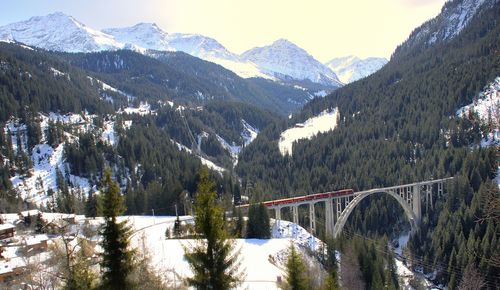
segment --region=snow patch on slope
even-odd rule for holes
[[[246,146],[249,145],[257,136],[259,132],[259,130],[250,125],[250,124],[243,119],[242,120],[242,124],[244,128],[244,129],[241,133],[241,137],[243,138],[245,147]]]
[[[179,151],[185,151],[190,154],[193,154],[199,158],[202,164],[206,166],[210,169],[215,171],[222,175],[223,173],[226,169],[221,167],[217,165],[211,161],[197,154],[194,154],[191,149],[190,149],[184,145],[175,141],[176,140],[170,140],[177,146]]]
[[[320,133],[324,133],[333,130],[337,126],[339,119],[340,115],[337,107],[330,112],[326,110],[319,115],[315,117],[308,119],[305,123],[296,124],[294,128],[288,129],[281,133],[279,142],[278,146],[280,151],[282,155],[292,155],[293,142],[303,139],[310,139],[316,135]]]
[[[59,170],[63,176],[68,176],[71,184],[73,188],[79,188],[86,194],[91,188],[88,179],[72,175],[67,172],[63,156],[64,148],[64,143],[54,148],[46,144],[39,144],[34,147],[32,153],[31,157],[33,164],[32,176],[25,178],[18,175],[11,178],[12,186],[16,188],[24,200],[40,205],[42,204],[46,205],[50,198],[47,194],[50,188],[53,192],[57,192],[57,176],[56,172]]]
[[[116,113],[121,114],[137,114],[142,116],[147,115],[156,114],[156,111],[151,109],[151,106],[146,102],[140,102],[139,107],[129,107],[122,109],[121,109]]]
[[[233,141],[231,145],[223,138],[216,133],[216,137],[219,142],[223,148],[227,150],[230,154],[233,161],[233,165],[236,166],[238,162],[238,158],[240,153],[244,147],[248,145],[258,136],[259,130],[253,127],[249,124],[242,118],[241,122],[243,126],[243,129],[240,135],[243,140],[243,145],[236,145]]]
[[[66,79],[71,80],[70,76],[68,75],[70,74],[64,73],[52,67],[51,67],[49,68],[52,73],[53,73],[54,77],[62,76],[68,78]]]
[[[474,120],[485,126],[487,130],[483,132],[483,137],[482,146],[489,146],[495,144],[500,144],[500,77],[496,77],[494,81],[488,84],[482,92],[475,96],[473,102],[470,104],[461,108],[456,112],[457,116]]]

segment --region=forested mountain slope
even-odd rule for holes
[[[438,168],[439,162],[427,162],[436,151],[449,151],[456,147],[468,146],[472,140],[464,140],[464,126],[472,126],[465,121],[453,118],[457,109],[470,102],[474,95],[495,78],[499,73],[498,35],[500,30],[496,20],[498,14],[498,3],[494,8],[481,11],[459,35],[448,42],[437,44],[424,50],[416,49],[413,56],[396,56],[383,68],[372,76],[342,88],[323,99],[314,100],[307,104],[302,111],[289,121],[276,124],[261,134],[253,144],[244,150],[237,171],[248,179],[258,181],[273,192],[284,194],[299,193],[345,187],[365,188],[392,184],[455,173],[446,168]],[[280,133],[287,127],[303,121],[324,111],[335,107],[339,108],[341,122],[336,130],[308,141],[300,142],[294,146],[294,155],[283,158],[279,153],[277,143]]]
[[[127,51],[122,51],[88,55],[52,53],[16,44],[0,43],[0,89],[1,93],[0,128],[0,187],[1,211],[13,211],[27,207],[38,206],[63,212],[84,212],[84,202],[93,202],[90,198],[97,187],[104,167],[111,167],[123,190],[127,192],[129,213],[141,213],[155,209],[160,213],[173,212],[175,202],[181,202],[181,192],[192,194],[201,164],[209,165],[219,182],[220,193],[230,199],[239,186],[232,178],[232,169],[237,160],[239,151],[250,143],[265,126],[277,120],[276,114],[239,101],[232,94],[226,99],[198,99],[192,90],[204,86],[210,94],[218,87],[210,83],[213,78],[208,77],[196,79],[157,60]],[[161,77],[175,81],[177,89],[167,90],[155,82]],[[201,60],[181,54],[194,61]]]
[[[253,188],[258,188],[267,195],[254,197],[259,198],[296,195],[343,188],[365,189],[450,176],[456,176],[449,185],[446,198],[436,204],[434,210],[426,211],[419,231],[410,237],[409,250],[406,254],[409,264],[425,273],[430,273],[435,282],[454,289],[464,276],[467,269],[478,269],[489,289],[495,289],[499,284],[500,246],[498,240],[499,222],[488,218],[481,223],[477,220],[486,217],[484,205],[489,196],[498,197],[498,186],[491,182],[497,174],[497,147],[479,147],[487,128],[473,116],[459,117],[456,112],[460,107],[472,103],[473,99],[500,74],[500,4],[496,1],[484,1],[453,37],[444,38],[429,45],[416,45],[415,34],[397,50],[387,65],[371,76],[342,88],[323,99],[314,100],[306,105],[302,111],[290,120],[273,124],[242,152],[236,171]],[[405,224],[401,209],[393,199],[383,196],[366,199],[351,215],[347,224],[365,235],[397,234],[400,226]],[[285,129],[333,108],[338,108],[341,122],[333,131],[294,144],[293,155],[282,156],[277,148],[280,135]],[[424,27],[439,36],[442,30],[452,29],[456,25],[446,26],[443,17],[459,15],[472,1],[456,1],[446,3],[443,13]]]

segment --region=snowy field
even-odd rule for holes
[[[301,139],[310,139],[316,135],[320,133],[324,133],[333,130],[337,126],[339,119],[339,113],[338,108],[336,108],[330,112],[326,111],[322,112],[321,114],[315,117],[309,119],[305,122],[300,124],[296,124],[294,128],[288,129],[281,133],[279,144],[279,149],[282,155],[292,155],[293,143]]]
[[[288,249],[291,243],[295,244],[302,253],[307,250],[322,251],[322,242],[310,234],[303,228],[291,222],[271,220],[272,228],[272,238],[267,240],[255,239],[235,239],[236,247],[240,252],[241,269],[245,274],[244,282],[237,289],[279,289],[277,282],[279,276],[284,281],[285,266],[288,255]],[[171,286],[180,286],[186,277],[192,276],[192,272],[184,256],[184,247],[188,247],[197,241],[188,239],[166,239],[165,233],[168,228],[171,232],[176,218],[172,216],[123,216],[118,218],[119,221],[127,220],[132,229],[131,245],[140,252],[147,252],[151,258],[152,264],[162,277],[166,277]],[[22,244],[6,247],[4,254],[5,260],[0,260],[0,273],[25,265],[28,261],[22,254]],[[407,285],[410,280],[416,275],[422,276],[411,271],[400,261],[396,259],[397,272],[401,279],[403,285]],[[47,239],[49,246],[55,237],[43,234],[18,236],[17,240],[28,245]],[[75,216],[75,221],[82,226],[86,220],[96,227],[102,224],[103,218],[87,219],[83,216]],[[55,213],[43,213],[43,218],[48,221],[56,220],[70,217],[74,215]],[[49,258],[49,253],[45,251],[32,257],[30,262],[41,263]],[[19,222],[18,214],[3,214],[2,218],[8,223],[15,224]],[[183,216],[179,218],[185,223],[192,224],[194,219],[190,216]],[[310,255],[305,257],[308,263],[317,263]],[[79,233],[79,226],[73,226],[70,230],[74,233]],[[407,239],[407,235],[403,235],[400,239],[401,247]],[[29,211],[31,216],[37,216],[38,210]],[[424,281],[426,287],[430,287],[431,283]],[[95,251],[100,251],[99,245]],[[342,258],[339,253],[338,258]]]
[[[284,278],[284,267],[287,256],[286,252],[292,241],[301,248],[310,247],[317,248],[321,242],[301,227],[287,221],[280,221],[279,228],[276,224],[273,228],[273,238],[268,240],[250,239],[236,239],[236,248],[241,249],[241,260],[246,276],[245,281],[238,289],[278,289],[276,282],[278,276]],[[120,218],[128,220],[136,232],[133,237],[132,242],[135,247],[147,249],[152,257],[152,261],[157,270],[169,277],[171,283],[181,283],[181,279],[193,275],[187,262],[184,258],[183,246],[188,246],[196,241],[187,239],[182,240],[172,239],[164,239],[167,228],[173,229],[175,217],[130,216]],[[184,215],[181,220],[192,223],[192,218]]]

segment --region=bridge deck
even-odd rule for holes
[[[276,207],[286,205],[298,205],[313,202],[319,202],[327,200],[331,198],[340,197],[351,196],[355,196],[363,194],[395,190],[407,187],[420,186],[425,185],[429,185],[442,182],[453,179],[453,177],[448,177],[450,178],[445,178],[420,182],[388,187],[378,188],[367,190],[355,192],[351,189],[345,189],[337,191],[323,193],[319,193],[301,196],[267,201],[263,202],[264,205],[268,207]],[[240,208],[247,208],[250,204],[236,206]]]

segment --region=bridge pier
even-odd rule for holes
[[[298,205],[294,205],[293,207],[292,205],[292,218],[293,223],[298,224],[299,218],[298,209]]]
[[[420,224],[421,219],[422,215],[421,206],[421,189],[420,185],[415,185],[413,188],[412,203],[413,211],[415,215],[416,219],[415,223],[418,225]]]
[[[336,207],[336,222],[338,221],[341,215],[342,211],[342,201],[336,198],[334,201],[335,201]]]
[[[438,183],[438,197],[441,198],[443,197],[443,185],[442,183]]]
[[[314,202],[310,202],[312,203],[309,203],[309,218],[310,228],[311,234],[315,234],[316,224],[315,215],[315,211]]]
[[[281,220],[281,207],[278,206],[278,207],[273,208],[275,209],[275,219],[277,220]]]
[[[334,221],[333,204],[333,200],[335,199],[330,198],[325,201],[325,232],[327,236],[332,236],[333,234]]]

